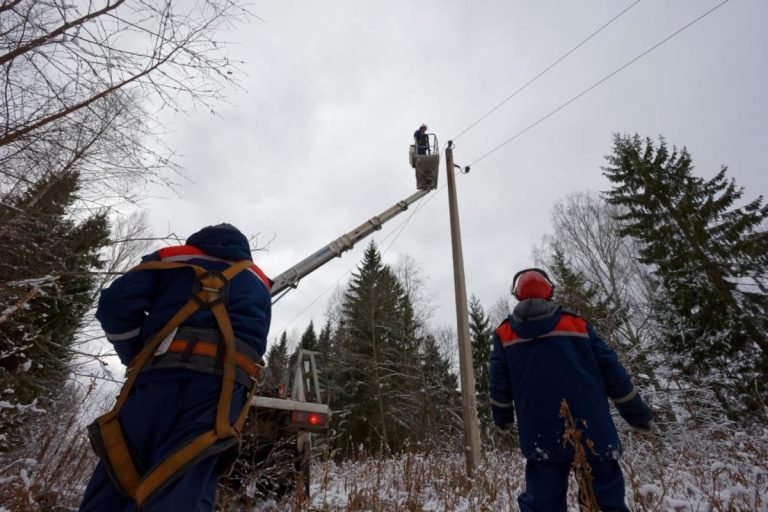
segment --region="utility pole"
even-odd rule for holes
[[[475,384],[470,339],[463,257],[455,181],[453,155],[452,150],[453,144],[450,140],[446,149],[446,158],[447,178],[452,245],[456,308],[461,390],[462,394],[462,409],[464,425],[464,434],[467,476],[471,478],[481,459],[481,450],[475,391]]]

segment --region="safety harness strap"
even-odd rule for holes
[[[222,382],[221,393],[217,409],[215,430],[219,438],[223,438],[237,436],[230,423],[229,418],[231,403],[231,399],[234,388],[236,365],[234,334],[229,317],[223,304],[219,303],[210,308],[215,317],[222,333],[224,352],[222,360]]]
[[[210,430],[195,438],[185,445],[171,454],[145,476],[139,484],[135,493],[135,500],[139,506],[149,498],[155,492],[162,487],[190,462],[196,458],[200,453],[218,441],[219,437],[215,431]]]
[[[114,475],[122,486],[127,492],[132,493],[137,489],[141,478],[131,455],[123,433],[119,421],[99,421],[98,425],[104,453],[109,459],[108,463],[113,468],[123,468],[119,471],[115,471]]]
[[[107,420],[117,416],[122,408],[135,381],[142,368],[153,355],[162,341],[166,337],[185,320],[200,308],[200,304],[193,299],[189,299],[186,303],[171,319],[144,347],[131,363],[131,369],[128,373],[128,378],[122,388],[114,408],[102,418]],[[131,271],[187,268],[191,268],[198,278],[207,271],[203,268],[195,265],[170,262],[145,262],[135,267]]]
[[[161,344],[160,355],[156,352],[154,357],[149,360],[142,369],[142,373],[156,369],[177,368],[184,368],[196,371],[215,374],[221,376],[220,356],[223,352],[220,336],[216,337],[216,341],[203,341],[193,337],[181,338],[179,333],[183,333],[183,328],[180,328],[175,337],[167,347]],[[261,358],[251,346],[236,339],[236,361],[237,367],[235,381],[249,390],[263,365]]]
[[[248,260],[243,260],[230,266],[222,272],[211,272],[200,266],[184,263],[157,261],[145,262],[135,267],[130,271],[190,268],[194,271],[196,278],[192,297],[145,346],[131,364],[127,379],[112,410],[97,419],[99,439],[106,455],[109,472],[115,483],[141,506],[143,502],[174,478],[177,474],[218,441],[229,438],[239,438],[239,433],[246,418],[251,398],[257,387],[254,383],[234,425],[230,424],[229,419],[236,372],[236,349],[235,338],[230,319],[225,306],[225,294],[228,283],[238,274],[254,264]],[[209,308],[214,316],[222,336],[223,353],[221,360],[222,387],[218,403],[214,428],[197,437],[170,455],[144,475],[139,474],[119,422],[119,414],[141,369],[152,358],[160,343],[184,321],[201,308]]]

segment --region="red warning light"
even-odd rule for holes
[[[320,413],[314,413],[303,411],[293,411],[291,415],[291,421],[296,424],[302,424],[315,427],[323,427],[327,425],[328,421],[328,415]]]

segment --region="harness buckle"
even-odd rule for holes
[[[218,304],[226,304],[228,300],[230,280],[225,277],[222,272],[214,271],[208,271],[195,277],[192,286],[192,299],[199,305],[201,309],[209,309]]]

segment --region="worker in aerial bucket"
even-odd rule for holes
[[[417,153],[419,155],[429,154],[429,138],[427,134],[427,130],[428,128],[426,124],[422,124],[414,133],[415,147],[416,145]]]
[[[517,500],[521,511],[565,511],[568,480],[575,450],[563,440],[564,422],[559,416],[561,400],[565,399],[584,436],[595,445],[585,448],[593,479],[594,494],[600,510],[629,512],[624,500],[625,484],[618,460],[621,450],[617,432],[609,411],[608,398],[612,400],[622,417],[637,430],[650,432],[651,414],[614,351],[602,340],[586,320],[553,302],[554,285],[543,270],[533,268],[521,271],[513,278],[512,293],[519,302],[509,317],[501,323],[493,335],[489,374],[490,400],[493,421],[500,430],[510,432],[517,412],[520,447],[526,459],[526,489]]]
[[[143,257],[141,264],[116,280],[101,293],[96,315],[122,363],[128,366],[128,379],[113,410],[96,420],[88,429],[92,444],[101,459],[85,491],[80,512],[177,511],[213,511],[218,476],[235,461],[239,444],[239,434],[247,412],[247,400],[254,390],[265,349],[271,314],[270,279],[252,262],[248,239],[231,224],[208,226],[189,237],[185,246],[166,247]]]

